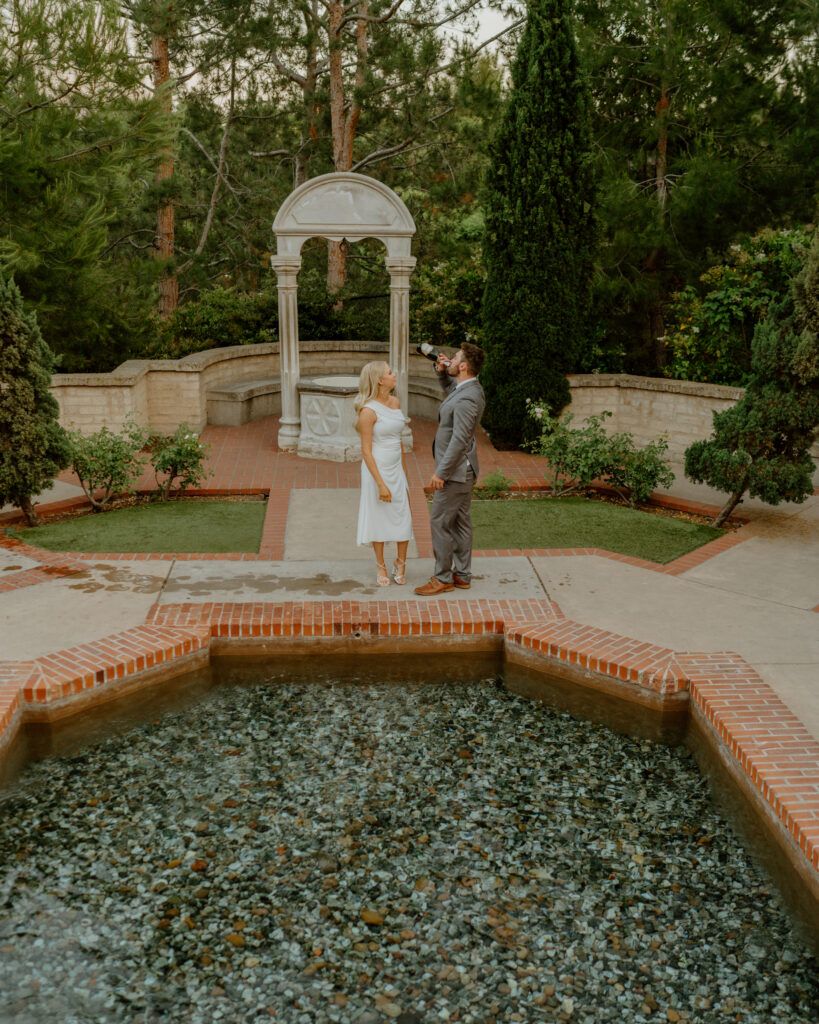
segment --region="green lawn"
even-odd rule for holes
[[[723,534],[724,530],[583,498],[533,498],[507,501],[476,500],[472,504],[475,549],[596,547],[661,563],[669,562]]]
[[[183,501],[142,505],[85,516],[21,531],[16,534],[22,541],[54,551],[117,552],[258,552],[266,509],[265,501],[239,502]]]
[[[475,549],[597,547],[662,563],[668,562],[721,535],[724,531],[583,498],[534,498],[508,501],[475,500],[472,505]],[[266,502],[179,502],[149,504],[72,519],[18,532],[20,540],[54,551],[118,552],[258,552],[266,507]]]

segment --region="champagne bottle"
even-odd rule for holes
[[[440,359],[444,365],[448,365],[452,361],[441,352],[437,350],[431,345],[427,343],[423,343],[416,346],[416,352],[437,363]]]

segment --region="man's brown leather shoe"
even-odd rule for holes
[[[421,596],[435,596],[454,589],[454,583],[445,583],[433,576],[425,585],[415,588],[415,593]]]
[[[453,584],[455,588],[462,589],[469,589],[471,586],[471,579],[462,578],[454,574],[453,575]]]

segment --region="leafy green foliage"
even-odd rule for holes
[[[101,511],[114,498],[122,494],[132,493],[144,467],[143,447],[146,441],[145,432],[130,420],[120,434],[103,427],[99,432],[87,435],[72,431],[69,435],[71,450],[71,464],[83,490],[95,511]]]
[[[31,498],[51,484],[56,474],[69,463],[69,450],[66,436],[58,422],[58,404],[49,391],[53,366],[53,354],[40,334],[34,314],[25,311],[19,290],[13,281],[5,281],[0,275],[0,506],[6,503],[21,507],[30,523],[37,521],[31,506]]]
[[[0,7],[0,252],[0,273],[13,274],[28,308],[36,310],[43,336],[60,359],[62,370],[110,369],[147,341],[152,333],[153,283],[157,273],[155,262],[141,257],[155,230],[144,205],[144,180],[149,178],[161,131],[154,104],[142,91],[143,68],[129,49],[127,34],[116,4],[110,2],[35,0]]]
[[[577,54],[568,0],[530,0],[523,34],[512,68],[512,90],[491,150],[491,163],[485,186],[485,234],[483,252],[487,278],[483,304],[483,344],[488,356],[481,378],[487,398],[486,425],[493,439],[516,443],[524,436],[526,397],[534,391],[553,409],[561,410],[571,399],[565,373],[574,368],[585,343],[595,231],[593,209],[595,186],[590,154],[591,142],[588,92]]]
[[[813,463],[809,450],[819,430],[819,231],[794,288],[794,296],[770,306],[766,319],[756,327],[752,344],[751,376],[743,397],[732,407],[715,415],[711,439],[696,442],[685,451],[685,474],[696,482],[704,482],[730,495],[715,521],[718,526],[740,502],[746,492],[774,506],[783,501],[803,502],[812,492]]]
[[[414,279],[411,303],[410,331],[415,344],[428,343],[436,347],[451,347],[457,349],[464,340],[473,340],[477,344],[481,343],[482,329],[481,306],[485,284],[485,276],[479,252],[473,248],[467,259],[460,258],[440,262],[421,268]]]
[[[751,342],[756,326],[765,318],[769,306],[788,292],[791,280],[801,269],[810,237],[807,229],[796,229],[777,231],[768,229],[731,246],[723,263],[713,267],[699,278],[704,288],[703,295],[690,286],[675,294],[667,315],[668,332],[665,338],[671,357],[665,374],[674,378],[743,386],[750,378]]]
[[[579,43],[592,86],[595,106],[595,158],[601,177],[599,212],[602,242],[594,284],[594,317],[604,330],[599,369],[619,368],[604,355],[624,350],[624,370],[634,373],[662,373],[667,326],[663,321],[671,295],[689,285],[701,292],[698,279],[733,242],[766,226],[778,228],[808,221],[816,208],[815,184],[819,175],[819,140],[814,117],[819,86],[815,5],[797,0],[727,0],[668,0],[651,4],[635,0],[576,0]]]
[[[610,437],[610,462],[604,478],[633,508],[649,499],[658,486],[670,487],[675,477],[667,462],[668,440],[664,435],[637,448],[633,436],[626,433],[618,433]]]
[[[589,488],[595,480],[604,479],[610,465],[610,442],[602,423],[613,414],[608,411],[584,419],[584,427],[572,429],[573,413],[567,413],[560,417],[550,416],[541,402],[529,406],[528,413],[541,432],[526,444],[535,454],[544,457],[549,461],[549,482],[554,496],[561,496]]]
[[[502,471],[498,469],[486,475],[482,480],[479,487],[476,490],[476,497],[491,499],[498,498],[510,491],[514,484],[513,480],[505,476]]]
[[[659,485],[670,486],[675,477],[665,458],[669,443],[665,437],[658,438],[641,447],[636,446],[633,436],[627,433],[606,434],[603,424],[612,415],[610,411],[587,417],[582,427],[572,428],[573,414],[567,412],[560,418],[550,416],[542,403],[529,403],[528,414],[541,433],[527,445],[534,453],[548,459],[552,494],[557,497],[588,489],[595,482],[603,482],[614,488],[632,508],[647,500]]]
[[[165,320],[147,354],[161,358],[178,358],[191,353],[213,348],[277,340],[277,299],[273,289],[249,295],[222,288],[215,288],[204,293],[196,300],[186,304]]]
[[[211,447],[200,440],[185,422],[177,427],[174,434],[168,437],[156,435],[150,438],[148,444],[151,464],[155,472],[158,490],[162,501],[167,501],[175,484],[178,492],[197,486],[212,474],[212,470],[207,470],[203,464]]]

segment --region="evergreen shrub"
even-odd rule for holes
[[[526,25],[512,66],[512,88],[491,152],[484,192],[485,226],[483,257],[487,277],[483,303],[483,330],[481,342],[488,356],[481,377],[488,402],[484,422],[493,439],[519,444],[531,422],[526,416],[526,395],[539,394],[550,409],[560,411],[571,399],[566,373],[575,369],[586,340],[593,258],[596,240],[594,208],[596,187],[591,155],[590,102],[577,51],[569,0],[528,0]]]
[[[414,344],[428,343],[437,348],[444,347],[459,348],[465,338],[481,344],[482,331],[481,308],[486,277],[479,251],[474,249],[466,260],[459,258],[439,262],[419,268],[414,278],[411,299],[410,332]]]
[[[805,302],[788,298],[771,307],[765,320],[755,329],[752,350],[752,376],[741,399],[734,406],[714,416],[712,437],[692,444],[685,453],[685,473],[694,482],[705,483],[730,495],[713,523],[719,526],[743,499],[746,493],[774,506],[786,501],[801,503],[814,491],[812,479],[815,467],[809,451],[819,431],[819,291],[819,245],[815,241],[801,286],[811,291],[815,305],[813,316]]]
[[[251,294],[246,294],[222,288],[215,288],[201,294],[198,298],[181,306],[159,326],[156,343],[144,354],[158,358],[180,358],[191,353],[214,348],[275,341],[278,320],[276,291],[271,289]]]
[[[58,422],[58,404],[49,391],[54,364],[53,354],[40,333],[34,314],[25,310],[20,292],[12,280],[6,281],[0,275],[0,505],[9,504],[20,507],[30,526],[38,522],[30,499],[52,483],[57,473],[68,465],[70,456],[68,439]]]
[[[514,480],[507,477],[502,471],[498,469],[486,475],[476,490],[476,497],[490,499],[499,498],[510,491],[514,484]]]

